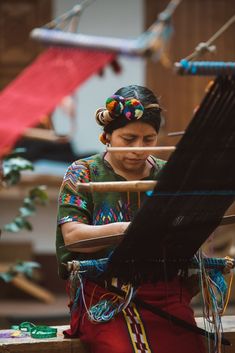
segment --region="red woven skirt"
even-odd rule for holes
[[[70,329],[64,332],[66,337],[79,337],[82,341],[90,346],[91,353],[131,353],[135,352],[146,353],[205,353],[204,338],[199,335],[158,316],[143,308],[137,308],[133,305],[129,305],[127,309],[122,312],[106,323],[95,323],[90,321],[81,300],[75,308],[70,303],[71,315]],[[180,282],[178,278],[172,281],[167,283],[160,282],[155,285],[151,284],[145,284],[140,287],[137,294],[140,299],[186,321],[191,324],[196,325],[193,312],[190,306],[191,296],[185,287]],[[85,298],[87,306],[94,305],[107,291],[90,282],[86,282],[85,287]]]

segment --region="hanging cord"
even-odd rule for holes
[[[216,48],[216,47],[211,44],[228,29],[235,21],[235,15],[234,15],[211,37],[208,41],[199,43],[195,49],[195,51],[185,58],[184,59],[189,61],[194,59],[200,55],[201,55],[207,52],[214,52]]]
[[[121,303],[119,306],[117,311],[113,312],[115,317],[116,314],[124,309],[132,302],[141,307],[165,319],[169,320],[173,323],[188,330],[207,337],[209,341],[210,340],[214,340],[215,336],[212,331],[208,332],[181,319],[172,315],[165,311],[146,302],[145,302],[136,296],[136,292],[133,287],[129,286],[127,292],[125,292],[119,288],[110,284],[101,282],[97,279],[93,279],[92,282],[97,285],[108,290],[110,294],[110,296],[117,308],[117,302]],[[70,270],[69,272],[73,271],[73,276],[69,278],[76,282],[77,279],[77,291],[80,287],[80,291],[75,294],[79,294],[79,296],[90,319],[93,320],[94,316],[90,316],[90,312],[89,307],[93,300],[94,292],[92,293],[92,297],[89,304],[87,305],[85,297],[82,273],[79,273],[79,269],[77,266],[77,260],[75,263],[69,264]],[[230,342],[226,338],[222,337],[222,344],[226,345],[230,345]],[[113,316],[104,315],[105,321],[110,320]],[[100,299],[105,299],[102,295]],[[104,322],[99,319],[98,322]],[[116,297],[115,297],[111,295],[116,294]],[[77,301],[79,298],[76,298]]]
[[[204,264],[202,252],[200,251],[197,256],[197,259],[200,270],[199,273],[203,303],[203,311],[204,325],[208,331],[213,332],[214,338],[214,349],[216,353],[221,353],[222,337],[223,330],[221,318],[225,311],[228,304],[229,299],[231,291],[232,281],[232,272],[228,287],[220,271],[212,270],[206,271]],[[210,344],[208,339],[208,349],[210,352]]]
[[[108,322],[129,305],[135,294],[134,286],[128,285],[126,290],[124,299],[120,296],[116,295],[113,293],[107,293],[101,296],[99,301],[95,305],[87,305],[84,292],[84,288],[83,281],[82,277],[78,271],[75,275],[80,283],[80,291],[83,304],[86,312],[90,320],[97,323],[104,322]],[[93,291],[92,298],[93,298],[94,293]],[[108,299],[104,298],[108,296]],[[90,303],[91,304],[92,299]]]
[[[198,264],[199,272],[199,283],[200,285],[203,304],[203,319],[205,332],[208,333],[204,336],[206,336],[207,340],[208,353],[210,353],[210,345],[211,347],[210,341],[210,337],[212,334],[212,328],[210,324],[206,319],[205,311],[206,305],[206,299],[205,294],[203,289],[204,277],[205,269],[203,259],[202,252],[200,249],[197,254],[194,257]]]
[[[44,27],[50,29],[57,28],[61,29],[65,27],[69,21],[70,21],[75,17],[80,16],[85,7],[89,6],[95,0],[83,0],[72,8],[72,9],[66,12],[60,16],[46,24]]]
[[[83,275],[86,275],[88,271],[94,275],[92,277],[96,278],[99,274],[103,272],[105,267],[103,262],[101,258],[101,262],[99,265],[99,261],[93,260],[85,260],[80,262],[75,260],[67,263],[70,270],[70,286],[69,290],[70,300],[73,304],[72,309],[78,305],[79,298],[81,299],[86,312],[90,320],[94,322],[107,322],[110,320],[127,307],[130,303],[135,293],[134,287],[132,285],[128,285],[122,288],[124,289],[125,297],[120,296],[114,293],[110,292],[105,293],[101,296],[96,304],[93,304],[93,300],[97,284],[93,290],[90,301],[88,305],[85,298],[84,290]],[[72,296],[71,293],[71,288],[72,289]]]
[[[232,286],[233,280],[233,273],[231,270],[230,274],[230,278],[227,292],[227,296],[225,302],[224,307],[222,311],[221,315],[225,315],[224,314],[227,308],[227,304],[228,305],[231,293]]]

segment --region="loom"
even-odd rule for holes
[[[213,75],[211,76],[220,75],[234,75],[235,73],[235,62],[227,62],[215,61],[217,62],[209,61],[189,61],[185,59],[182,59],[181,61],[174,64],[177,73],[181,75],[199,75],[203,76],[207,75],[208,76]]]
[[[55,46],[62,46],[78,48],[83,48],[102,51],[131,56],[153,56],[155,59],[160,57],[166,43],[172,35],[172,31],[171,18],[176,8],[180,4],[181,0],[171,0],[165,9],[158,16],[155,22],[144,32],[136,38],[132,39],[122,38],[118,38],[103,36],[89,35],[61,30],[62,25],[80,14],[87,5],[87,0],[83,0],[81,4],[77,5],[72,9],[58,18],[52,21],[48,24],[40,28],[36,28],[32,30],[30,35],[32,39]]]
[[[73,271],[77,271],[84,276],[92,279],[97,278],[105,274],[109,262],[109,258],[100,258],[102,259],[86,260],[79,261],[77,260],[69,261],[66,266],[67,266],[69,272]],[[203,258],[203,264],[206,268],[211,269],[217,269],[221,270],[225,267],[228,260],[233,262],[233,268],[235,265],[235,259],[230,258],[226,259],[220,258]],[[200,266],[198,258],[196,256],[189,260],[187,259],[181,259],[180,258],[178,262],[184,263],[186,261],[190,269],[199,269]],[[152,266],[155,266],[162,263],[165,260],[161,259],[155,259],[154,261],[150,261]],[[168,259],[168,263],[172,263],[175,264],[176,260],[172,259]]]
[[[151,196],[147,198],[126,231],[123,241],[119,244],[110,257],[107,269],[107,276],[116,276],[129,283],[138,284],[147,280],[154,281],[170,279],[176,275],[179,270],[183,270],[187,267],[186,262],[190,260],[209,236],[220,223],[228,207],[233,203],[235,194],[235,171],[234,160],[235,138],[235,81],[234,77],[221,76],[217,77],[206,94],[199,108],[195,114],[185,133],[159,176],[158,182]],[[156,266],[152,266],[151,262],[158,258],[166,260]],[[175,259],[174,266],[167,264],[167,259]],[[179,259],[186,259],[184,265],[180,264]]]

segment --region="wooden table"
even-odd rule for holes
[[[228,339],[231,342],[231,346],[223,346],[222,348],[222,352],[227,353],[235,353],[235,316],[233,315],[229,315],[231,316],[226,316],[222,317],[223,329],[224,333],[224,337]],[[202,317],[197,317],[196,320],[198,326],[204,329],[204,322]],[[214,351],[210,352],[213,353],[213,352]]]
[[[88,349],[83,345],[79,339],[63,339],[63,331],[69,327],[67,326],[57,326],[58,333],[56,338],[42,339],[34,339],[30,337],[26,338],[16,338],[0,339],[0,353],[65,353],[89,353]],[[227,346],[222,352],[231,353],[235,353],[235,316],[224,316],[222,320],[223,322],[224,336],[231,342],[232,346]],[[204,328],[203,324],[203,320],[201,317],[196,319],[198,326]]]
[[[0,353],[61,353],[88,353],[88,352],[83,345],[79,339],[64,339],[63,332],[69,326],[57,326],[58,333],[56,338],[39,339],[35,339],[30,337],[22,338],[12,338],[4,339],[0,338]]]

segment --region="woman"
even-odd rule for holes
[[[157,175],[163,166],[164,161],[151,156],[145,151],[131,152],[124,153],[120,152],[105,153],[74,162],[69,168],[64,178],[60,193],[57,240],[57,254],[61,278],[67,278],[66,268],[61,264],[73,259],[90,259],[101,258],[109,255],[112,249],[103,247],[88,248],[76,253],[67,252],[60,246],[85,239],[123,233],[128,226],[139,206],[139,201],[136,193],[95,193],[77,192],[76,182],[87,182],[145,180],[157,179]],[[77,337],[89,344],[92,353],[120,353],[139,352],[168,353],[172,351],[183,353],[205,352],[201,338],[196,334],[179,327],[143,309],[130,305],[107,323],[95,323],[90,320],[84,305],[71,302],[71,328],[65,333],[73,337]],[[103,126],[102,142],[113,147],[153,147],[157,145],[158,134],[161,122],[161,109],[157,99],[149,89],[141,86],[134,85],[121,88],[115,94],[106,101],[106,109],[98,109],[96,113],[96,121]],[[189,305],[192,295],[186,286],[176,277],[170,283],[160,282],[156,284],[147,283],[138,288],[138,297],[195,325],[192,310]],[[105,290],[90,281],[86,281],[84,290],[85,302],[88,306],[94,305],[102,298],[109,295]],[[142,194],[141,201],[145,198]]]

